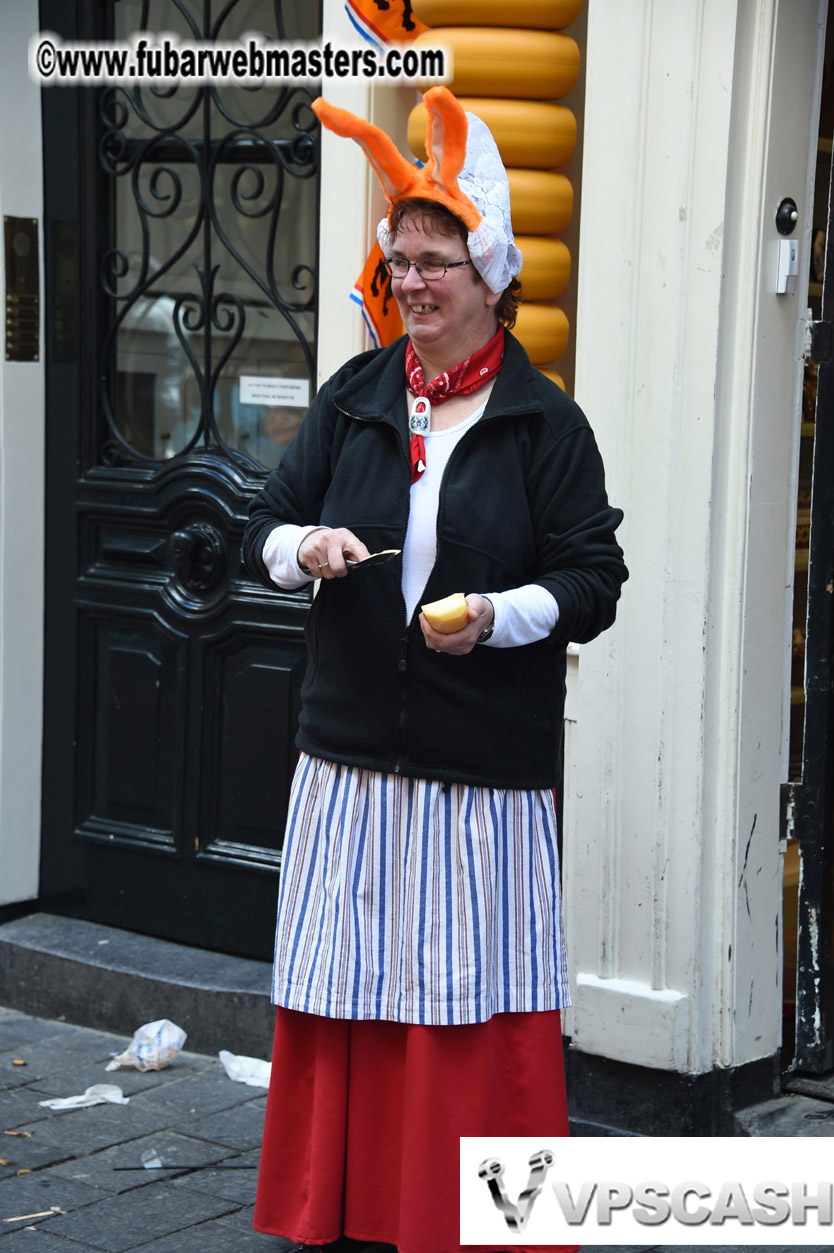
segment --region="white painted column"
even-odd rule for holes
[[[37,364],[5,361],[5,322],[2,318],[0,365],[0,905],[37,896],[40,835],[42,731],[42,668],[44,595],[44,334]],[[38,0],[18,0],[3,13],[3,38],[0,42],[0,116],[3,120],[0,147],[0,216],[38,218],[42,273],[43,259],[43,203],[40,89],[28,81],[28,40],[38,29]],[[44,322],[43,281],[41,285],[41,327]]]
[[[575,393],[596,431],[608,471],[610,497],[627,512],[621,535],[631,572],[615,629],[581,650],[571,772],[575,792],[565,833],[565,886],[574,1000],[566,1025],[577,1049],[644,1066],[694,1073],[768,1056],[778,1047],[780,1024],[778,789],[782,777],[786,574],[790,538],[791,416],[797,388],[796,299],[780,306],[767,285],[774,205],[766,180],[779,74],[799,156],[783,194],[804,195],[817,5],[804,25],[794,61],[785,62],[788,17],[798,7],[774,0],[590,0]]]

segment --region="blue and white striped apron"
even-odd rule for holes
[[[483,1022],[497,1012],[554,1010],[570,1004],[560,898],[554,803],[551,791],[499,789],[412,779],[332,763],[301,754],[292,789],[280,888],[272,1001],[287,1008],[332,1017],[443,1025]]]

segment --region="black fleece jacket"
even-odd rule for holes
[[[441,488],[437,525],[437,559],[421,600],[426,603],[454,592],[497,592],[535,581],[551,591],[559,607],[559,620],[549,638],[526,646],[508,648],[477,646],[468,656],[439,655],[426,647],[416,614],[407,623],[399,558],[375,569],[321,583],[306,624],[310,660],[303,688],[298,747],[324,759],[410,776],[502,787],[546,788],[558,783],[567,642],[586,642],[611,625],[626,570],[614,533],[623,515],[607,503],[601,460],[586,418],[572,400],[531,365],[520,343],[508,332],[504,362],[481,420],[464,435],[451,455]],[[403,547],[408,520],[410,488],[403,338],[388,348],[365,353],[348,362],[318,393],[294,442],[251,505],[243,554],[250,573],[274,588],[261,557],[267,534],[281,522],[349,528],[373,551]]]

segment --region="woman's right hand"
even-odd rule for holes
[[[344,577],[348,571],[345,558],[361,561],[370,555],[369,550],[352,532],[345,528],[320,528],[309,533],[299,546],[297,558],[300,567],[316,577],[327,579]]]

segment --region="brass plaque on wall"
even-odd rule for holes
[[[5,216],[4,220],[6,291],[6,361],[37,362],[39,351],[39,276],[38,219]]]

